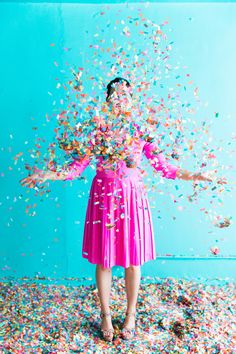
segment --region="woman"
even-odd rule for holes
[[[32,187],[37,182],[41,183],[47,180],[71,180],[79,177],[83,171],[89,164],[93,154],[97,154],[97,165],[96,174],[92,182],[85,220],[82,256],[92,263],[96,264],[96,280],[101,306],[101,315],[102,319],[101,328],[105,340],[112,341],[114,332],[109,305],[112,275],[111,269],[113,265],[123,266],[125,270],[125,283],[127,295],[127,308],[125,321],[121,332],[123,339],[129,339],[133,337],[135,329],[135,319],[136,307],[140,282],[140,267],[143,263],[156,258],[152,222],[148,200],[142,178],[142,172],[140,165],[142,153],[144,153],[156,170],[161,172],[163,177],[171,179],[177,178],[187,180],[213,181],[199,173],[194,174],[168,163],[163,154],[158,151],[158,146],[142,133],[137,124],[133,123],[129,125],[129,118],[133,109],[131,85],[128,80],[117,77],[107,85],[107,93],[106,104],[110,111],[112,119],[106,123],[96,114],[98,130],[93,137],[93,149],[83,157],[76,160],[58,172],[46,171],[41,171],[21,180],[22,185]],[[128,132],[132,129],[132,135]]]

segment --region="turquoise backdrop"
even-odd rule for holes
[[[62,95],[56,88],[57,81],[64,77],[67,69],[71,65],[86,67],[86,59],[88,55],[88,42],[93,43],[96,39],[91,33],[96,33],[96,26],[102,24],[103,18],[95,15],[104,8],[105,4],[93,3],[79,3],[74,1],[70,3],[22,2],[10,2],[0,3],[0,46],[1,50],[0,65],[1,88],[0,92],[1,108],[0,130],[1,138],[1,192],[0,205],[1,227],[0,266],[1,277],[44,276],[59,279],[66,277],[94,277],[95,266],[81,256],[83,227],[89,190],[95,171],[93,166],[89,166],[83,173],[87,180],[87,184],[81,181],[65,182],[59,181],[50,183],[51,192],[41,198],[34,191],[20,187],[19,180],[27,175],[24,165],[33,161],[32,148],[38,138],[46,137],[47,142],[53,139],[57,109],[63,106]],[[211,2],[207,3],[181,2],[119,3],[111,1],[109,5],[109,16],[111,21],[117,20],[117,10],[122,10],[121,16],[131,14],[140,7],[145,16],[150,17],[158,23],[168,20],[172,30],[168,36],[175,42],[172,56],[186,65],[200,91],[202,100],[207,103],[198,114],[203,115],[205,120],[215,112],[221,112],[212,129],[213,136],[218,142],[222,137],[224,146],[219,158],[226,167],[224,175],[235,185],[235,138],[236,94],[235,86],[236,78],[235,64],[236,60],[236,4],[232,2]],[[184,211],[178,210],[169,195],[178,193],[190,194],[192,190],[191,182],[178,181],[178,192],[176,188],[176,181],[168,180],[163,187],[165,192],[168,188],[168,195],[149,192],[152,209],[157,253],[158,257],[156,261],[146,263],[142,268],[142,274],[151,276],[198,277],[235,277],[236,248],[235,203],[236,195],[235,190],[224,194],[222,205],[216,212],[226,216],[232,216],[232,225],[227,228],[215,228],[199,209],[209,202],[208,194],[197,203],[183,202]],[[210,251],[211,246],[219,246],[220,252],[218,256],[213,256]],[[113,267],[113,274],[123,274],[123,268]],[[191,163],[182,167],[193,170]],[[148,166],[149,177],[153,173]],[[113,35],[112,29],[109,35],[111,39]],[[89,28],[90,34],[85,34]],[[88,82],[86,89],[90,89]]]

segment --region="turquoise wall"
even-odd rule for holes
[[[63,94],[56,89],[56,83],[64,78],[70,65],[86,67],[86,58],[88,58],[88,43],[95,41],[96,25],[102,25],[103,18],[95,15],[104,8],[104,4],[66,3],[33,3],[9,2],[0,4],[0,46],[1,50],[0,65],[1,88],[0,92],[1,106],[0,132],[1,136],[1,196],[0,200],[1,230],[0,267],[1,277],[14,276],[18,277],[39,275],[56,278],[69,277],[94,277],[95,267],[81,256],[83,227],[90,185],[95,172],[93,166],[89,166],[83,173],[87,181],[86,185],[81,181],[65,182],[59,181],[50,183],[50,192],[41,197],[32,190],[22,188],[19,183],[20,179],[26,176],[25,163],[33,163],[32,149],[37,139],[44,137],[48,144],[54,137],[54,130],[56,122],[56,110],[64,105],[60,101]],[[191,76],[199,88],[203,102],[209,102],[200,108],[198,116],[212,117],[212,112],[220,112],[220,118],[212,126],[213,141],[224,146],[219,159],[226,168],[220,174],[235,182],[234,154],[229,152],[235,149],[235,142],[232,138],[235,127],[235,116],[236,48],[235,44],[236,26],[236,5],[232,3],[186,3],[152,2],[149,4],[129,3],[110,4],[106,16],[113,22],[117,17],[118,10],[122,11],[120,17],[129,15],[141,7],[143,14],[159,23],[168,20],[171,30],[168,34],[175,44],[172,55],[176,61],[188,66]],[[158,257],[156,261],[146,263],[142,268],[143,275],[157,276],[194,277],[206,276],[215,277],[234,277],[236,253],[236,230],[234,222],[236,193],[231,182],[230,191],[222,194],[222,204],[216,207],[216,213],[227,216],[232,216],[232,225],[227,228],[217,228],[199,211],[201,207],[213,208],[209,195],[201,196],[200,202],[193,203],[182,201],[183,211],[179,211],[169,195],[192,194],[192,182],[167,180],[164,185],[160,184],[159,189],[163,186],[163,194],[149,191]],[[211,256],[210,247],[217,245],[220,249],[220,256]],[[112,274],[123,274],[123,268],[115,267]],[[104,35],[108,39],[114,35],[112,30]],[[189,161],[183,168],[194,169]],[[46,150],[46,145],[42,141],[42,150]],[[152,175],[150,165],[147,172]],[[87,83],[86,90],[91,89]]]

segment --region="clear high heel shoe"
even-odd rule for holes
[[[123,325],[123,327],[121,331],[122,338],[128,340],[133,338],[135,334],[135,327],[128,327],[125,325]],[[126,316],[134,316],[134,317],[136,316],[136,312],[126,312]]]
[[[104,339],[107,341],[111,342],[113,339],[114,334],[114,330],[113,328],[109,329],[102,329],[101,327],[101,331]],[[105,313],[107,312],[101,312],[101,313],[100,317],[102,318],[107,316],[111,316],[111,313],[109,312]]]

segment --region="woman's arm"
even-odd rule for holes
[[[215,182],[218,184],[226,184],[227,182],[228,181],[224,178],[220,178],[214,177],[212,178],[207,176],[203,173],[204,174],[198,173],[193,173],[189,171],[181,169],[179,169],[176,174],[176,177],[180,179],[187,180],[200,181],[204,181]]]
[[[176,166],[169,163],[162,152],[158,152],[159,149],[156,143],[146,142],[143,147],[143,151],[146,157],[150,160],[151,164],[155,169],[156,171],[160,171],[161,172],[163,177],[170,179],[176,179],[177,175],[177,171],[181,169],[180,168]]]
[[[210,178],[204,174],[198,173],[193,173],[189,171],[180,168],[180,167],[170,164],[162,153],[158,151],[158,147],[156,143],[146,142],[144,145],[143,150],[146,157],[150,160],[152,165],[157,171],[161,171],[163,177],[171,179],[176,179],[176,178],[185,180],[202,181],[207,181],[211,182],[215,181],[219,184],[226,184],[227,182],[225,178]]]
[[[77,178],[81,175],[85,168],[89,165],[90,161],[90,160],[89,156],[86,156],[78,160],[75,160],[71,163],[62,167],[59,171],[52,171],[36,170],[36,172],[30,176],[27,177],[20,180],[21,185],[23,186],[27,186],[30,188],[34,187],[38,182],[40,184],[48,180],[53,180],[51,181],[59,180],[63,180],[63,181],[76,179]]]
[[[72,163],[71,163],[67,165],[59,171],[59,178],[63,180],[72,180],[77,178],[81,176],[82,173],[89,164],[91,160],[91,156],[87,156],[87,155],[77,160],[76,158]]]
[[[186,170],[180,169],[179,169],[176,174],[176,177],[180,179],[187,180],[191,180],[196,181],[194,180],[204,181],[208,181],[212,182],[214,180],[208,177],[204,176],[204,174],[198,173],[194,173]]]

